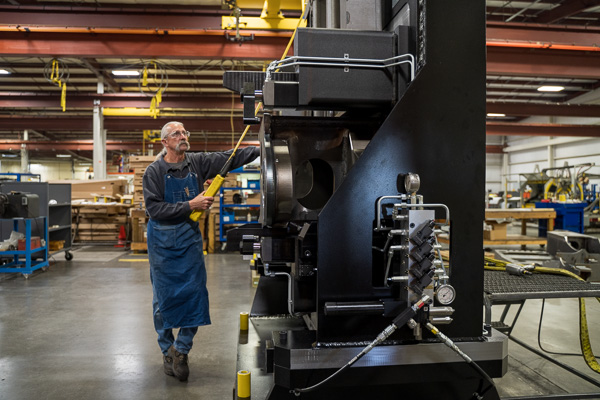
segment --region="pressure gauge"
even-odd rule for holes
[[[455,300],[456,296],[456,291],[452,286],[448,284],[443,285],[439,286],[436,293],[436,297],[438,301],[441,305],[449,305]]]

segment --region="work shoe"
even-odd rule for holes
[[[163,365],[165,374],[170,376],[174,376],[173,365],[173,359],[172,357],[163,355]]]
[[[172,346],[168,349],[168,357],[171,357],[173,361],[173,372],[176,377],[181,381],[187,381],[189,375],[188,358],[188,354],[183,354],[179,352]]]

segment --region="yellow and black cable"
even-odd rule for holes
[[[583,356],[588,367],[597,373],[600,373],[600,365],[593,352],[590,339],[584,298],[579,298],[580,345],[581,347]],[[566,276],[582,281],[586,281],[574,273],[567,270],[558,268],[551,268],[536,266],[532,273],[552,274]],[[503,261],[487,257],[485,257],[485,264],[484,268],[487,270],[504,271],[507,263]],[[596,298],[600,303],[600,298]]]

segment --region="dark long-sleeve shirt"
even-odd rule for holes
[[[146,209],[150,218],[171,224],[184,222],[191,212],[189,202],[168,203],[164,201],[165,175],[169,173],[178,178],[185,178],[189,172],[195,172],[198,176],[198,185],[202,193],[203,183],[208,179],[215,178],[233,151],[229,150],[225,152],[211,153],[187,153],[180,169],[174,169],[166,162],[162,156],[147,167],[143,177],[143,190]],[[256,159],[260,155],[259,147],[248,147],[238,150],[233,158],[230,170],[240,167]]]

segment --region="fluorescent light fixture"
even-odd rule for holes
[[[565,89],[561,86],[542,86],[537,89],[537,90],[543,92],[559,92]]]
[[[139,71],[133,70],[113,70],[112,73],[113,75],[118,76],[139,76]]]
[[[9,158],[15,158],[19,156],[16,154],[2,154],[2,157]]]
[[[505,117],[506,115],[507,114],[499,113],[487,113],[487,117]]]
[[[0,75],[7,75],[12,73],[4,69],[0,69]]]
[[[68,154],[57,154],[56,157],[63,158],[69,158],[72,156]]]

